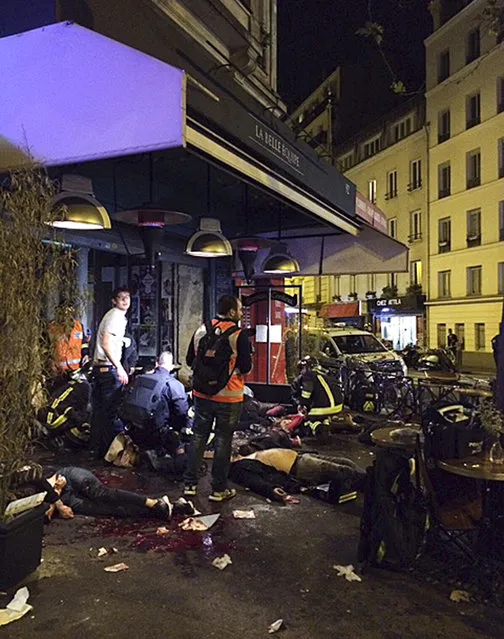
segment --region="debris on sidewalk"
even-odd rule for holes
[[[224,570],[227,566],[232,564],[232,561],[229,555],[227,553],[222,556],[216,558],[212,561],[212,565],[220,570]]]
[[[343,565],[333,565],[333,569],[338,571],[337,577],[344,576],[346,580],[350,582],[355,581],[361,582],[362,581],[361,577],[354,572],[354,565],[341,566]]]
[[[129,566],[123,562],[110,566],[106,567],[104,569],[105,572],[115,573],[130,569],[129,568]]]
[[[29,592],[26,586],[17,590],[13,598],[4,609],[0,609],[0,626],[6,625],[23,617],[28,612],[34,608],[27,603],[29,596]]]
[[[100,547],[97,552],[97,557],[99,558],[108,554],[108,552],[106,548],[104,547]]]
[[[278,619],[269,626],[268,631],[269,634],[272,634],[278,631],[282,628],[283,624],[283,619]]]
[[[292,495],[287,495],[287,497],[285,499],[285,503],[293,504],[297,505],[300,504],[300,499],[296,497],[290,496]]]
[[[232,513],[234,518],[237,519],[255,519],[255,512],[252,510],[233,510]]]
[[[464,602],[470,602],[470,596],[469,592],[462,590],[453,590],[450,595],[450,600],[457,603]]]
[[[206,515],[198,517],[191,517],[187,518],[178,525],[184,530],[201,531],[205,531],[214,525],[219,518],[221,514],[214,514],[212,515]]]
[[[166,536],[170,534],[170,530],[164,526],[162,526],[157,528],[156,533],[157,536]]]

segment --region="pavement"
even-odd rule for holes
[[[333,506],[301,494],[299,505],[278,505],[239,488],[239,494],[231,501],[221,505],[208,502],[208,476],[201,481],[197,504],[204,513],[217,512],[222,516],[208,532],[181,531],[176,522],[169,523],[170,534],[163,538],[155,535],[159,521],[111,520],[77,516],[71,521],[56,520],[46,527],[42,566],[27,582],[33,610],[20,620],[1,629],[2,638],[112,638],[125,637],[195,639],[206,637],[252,639],[268,636],[268,627],[279,618],[285,622],[277,636],[286,639],[378,638],[382,639],[437,638],[477,639],[502,637],[504,610],[487,603],[453,603],[448,597],[456,586],[420,571],[402,573],[372,568],[362,576],[362,582],[350,582],[337,575],[334,565],[355,565],[362,500]],[[84,456],[69,456],[59,462],[90,466],[110,485],[137,490],[147,495],[181,496],[181,487],[148,473],[88,465]],[[356,435],[336,434],[322,451],[328,454],[344,453],[365,467],[373,460],[373,449],[357,442]],[[226,553],[231,557],[233,563],[221,571],[211,565],[212,560]],[[254,509],[255,519],[233,519],[233,509]],[[122,561],[130,567],[125,572],[109,573],[103,569]],[[51,452],[40,455],[48,471],[56,467]],[[109,553],[98,559],[97,549],[103,546]],[[0,596],[0,608],[9,598]]]

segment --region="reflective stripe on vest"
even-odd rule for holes
[[[343,404],[335,405],[334,397],[329,385],[322,375],[316,373],[316,376],[327,396],[330,405],[327,407],[320,407],[312,408],[309,412],[309,416],[333,415],[341,412],[343,408]]]
[[[241,328],[228,337],[232,352],[229,364],[229,370],[231,373],[230,379],[225,387],[215,395],[211,396],[193,390],[194,396],[218,402],[227,403],[235,403],[243,401],[244,388],[245,384],[243,376],[236,368],[236,363],[238,351],[237,346],[238,337],[241,332]],[[236,325],[235,322],[228,320],[221,320],[216,319],[212,320],[212,326],[219,325],[223,332]],[[206,332],[205,325],[199,328],[195,334],[194,343],[195,352],[196,354],[199,342]]]
[[[55,366],[60,369],[65,370],[75,370],[79,368],[82,356],[83,342],[83,327],[80,321],[74,320],[72,329],[68,338],[63,334],[60,326],[53,324],[50,329],[52,333],[57,340],[55,346]]]

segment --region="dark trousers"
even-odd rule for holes
[[[296,461],[294,476],[298,479],[309,484],[319,484],[337,480],[343,479],[349,476],[356,479],[365,477],[365,471],[357,466],[354,462],[346,458],[324,456],[315,454],[305,453],[299,455]]]
[[[194,434],[189,448],[187,469],[184,475],[185,484],[196,484],[204,452],[215,420],[214,457],[212,467],[212,487],[215,492],[220,492],[226,490],[230,463],[232,436],[240,417],[243,402],[235,403],[226,403],[195,397],[194,402],[195,415],[193,429]]]
[[[78,514],[97,516],[132,517],[146,516],[153,511],[145,506],[145,497],[133,492],[109,488],[90,472],[85,469],[78,469],[79,479],[75,487],[70,478],[68,491],[64,491],[62,497],[63,502],[74,510]]]
[[[106,453],[115,436],[121,429],[121,423],[117,416],[118,407],[121,400],[122,392],[122,385],[118,378],[116,369],[112,367],[106,372],[99,372],[95,375],[93,391],[93,408],[91,430],[90,448],[95,451],[99,457],[103,457]]]

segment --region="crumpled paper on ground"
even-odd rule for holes
[[[157,528],[156,533],[157,536],[166,536],[170,534],[170,530],[167,528],[163,526]]]
[[[123,571],[129,569],[129,566],[123,562],[110,566],[104,568],[104,571],[112,573]]]
[[[450,600],[457,603],[462,602],[470,602],[470,596],[469,592],[462,590],[453,590],[450,595]]]
[[[233,510],[232,513],[234,518],[239,519],[255,519],[255,512],[252,510]]]
[[[13,598],[5,608],[0,610],[0,626],[6,625],[21,618],[28,612],[32,610],[34,607],[26,603],[29,597],[29,592],[26,586],[17,590]]]
[[[220,516],[220,514],[216,514],[212,515],[208,515],[197,517],[191,517],[187,518],[178,525],[184,530],[200,531],[204,531],[208,530],[212,526],[213,526]]]
[[[344,576],[346,580],[350,582],[355,581],[361,582],[362,581],[361,577],[354,572],[354,566],[352,565],[343,566],[339,565],[333,565],[333,569],[338,570],[338,576]]]
[[[229,555],[227,553],[222,556],[216,558],[212,561],[212,565],[220,570],[224,570],[227,566],[232,564],[232,561]]]
[[[282,627],[283,623],[283,619],[278,619],[269,626],[268,631],[269,634],[272,634],[278,631]]]

